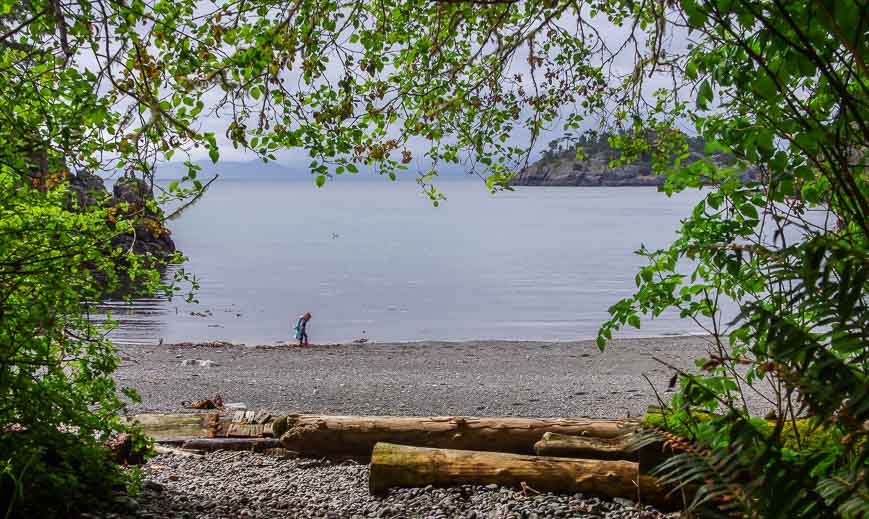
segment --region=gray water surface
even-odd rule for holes
[[[648,247],[662,247],[674,238],[679,221],[702,196],[696,191],[669,198],[650,187],[562,188],[525,187],[493,196],[481,182],[452,180],[437,185],[449,198],[435,209],[413,182],[333,182],[320,189],[309,181],[217,180],[199,202],[170,224],[176,244],[191,260],[184,266],[199,278],[198,304],[155,299],[109,305],[120,326],[109,335],[119,342],[145,343],[220,340],[257,344],[288,340],[295,317],[308,310],[314,315],[308,328],[312,342],[342,342],[364,336],[377,341],[500,339],[531,340],[573,340],[594,337],[611,304],[632,293],[637,269],[644,261],[633,253],[643,242]],[[692,333],[700,330],[673,315],[664,315],[622,335],[645,336]]]

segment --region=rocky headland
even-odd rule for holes
[[[595,141],[566,147],[552,146],[543,155],[541,159],[519,172],[510,183],[517,186],[661,186],[667,177],[653,173],[651,156],[640,156],[634,162],[616,167],[612,167],[612,162],[619,157],[618,152],[612,149],[604,136]],[[683,164],[691,164],[707,156],[704,151],[705,143],[700,139],[688,139],[688,157],[683,160]],[[726,165],[734,162],[733,157],[725,154],[716,154],[709,157],[717,165]],[[741,174],[743,182],[756,178],[756,171],[749,170]],[[577,158],[577,150],[582,147],[583,158]]]

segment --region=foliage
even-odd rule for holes
[[[70,207],[63,180],[65,171],[118,172],[152,183],[155,163],[202,150],[217,162],[222,141],[272,161],[281,150],[304,150],[317,186],[336,175],[357,173],[363,163],[392,178],[416,169],[417,180],[436,205],[442,195],[433,184],[438,164],[463,162],[484,177],[490,190],[505,188],[543,131],[558,123],[566,133],[597,128],[621,154],[616,163],[649,156],[656,171],[667,175],[668,193],[713,184],[668,249],[639,251],[650,260],[637,276],[637,295],[615,304],[598,337],[602,348],[617,329],[673,308],[711,333],[713,349],[696,374],[683,373],[673,412],[685,418],[693,451],[664,468],[669,478],[702,482],[696,503],[754,516],[857,516],[866,508],[867,332],[867,240],[869,236],[869,189],[867,185],[867,8],[855,0],[682,0],[678,3],[607,1],[362,2],[331,0],[111,1],[0,0],[0,169],[2,224],[0,255],[1,435],[16,442],[10,423],[48,439],[61,430],[85,441],[118,429],[114,415],[121,404],[109,375],[117,362],[113,348],[85,317],[105,286],[133,277],[146,289],[160,289],[157,273],[140,259],[108,246],[114,233],[128,231],[133,215]],[[781,441],[785,423],[807,414],[829,424],[829,444],[823,449],[790,448]],[[166,186],[164,199],[194,197],[204,189],[190,160],[186,179]],[[9,481],[25,481],[30,461],[46,464],[45,456],[23,459],[12,450],[0,472]],[[773,433],[750,417],[750,400],[766,398],[777,412]],[[707,143],[705,152],[731,154],[737,162],[725,165],[709,160],[683,162],[699,137]],[[739,304],[735,321],[721,316],[725,299]],[[742,167],[758,168],[759,182],[740,182]],[[597,29],[603,21],[619,29],[621,41]],[[699,410],[720,413],[711,420],[689,421]],[[219,119],[223,135],[208,131]],[[692,125],[695,138],[680,129]]]
[[[687,438],[684,452],[659,468],[665,479],[695,488],[694,509],[703,514],[730,514],[760,517],[861,517],[869,513],[867,436],[869,432],[869,254],[869,179],[866,154],[869,141],[869,79],[864,60],[867,49],[866,7],[858,2],[766,1],[740,0],[733,2],[684,0],[675,13],[649,13],[656,20],[650,41],[658,41],[664,27],[688,27],[694,44],[682,54],[663,54],[651,46],[649,63],[678,71],[684,83],[659,94],[656,104],[626,111],[635,138],[625,140],[625,149],[648,149],[662,144],[647,142],[643,133],[673,125],[680,118],[690,118],[701,136],[762,172],[761,181],[745,185],[733,180],[739,168],[719,168],[710,162],[669,166],[667,189],[673,192],[700,185],[702,175],[717,179],[717,184],[684,222],[674,243],[666,249],[638,251],[650,261],[637,275],[637,293],[611,307],[612,318],[602,326],[598,340],[602,346],[623,325],[640,326],[639,314],[657,315],[670,308],[695,321],[712,337],[709,357],[698,362],[699,373],[680,372],[680,386],[665,428]],[[763,401],[776,419],[773,424],[751,417]],[[738,311],[727,317],[724,300],[737,303]],[[688,92],[695,96],[692,104],[681,99]]]

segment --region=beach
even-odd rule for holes
[[[319,345],[303,348],[284,345],[248,345],[217,343],[121,346],[122,363],[116,374],[119,385],[135,388],[143,400],[129,412],[180,412],[189,402],[221,395],[225,403],[243,404],[250,409],[265,409],[278,414],[294,413],[393,415],[565,416],[616,418],[640,415],[661,398],[667,402],[672,394],[668,386],[674,367],[690,369],[710,344],[705,336],[615,340],[601,353],[593,341],[559,342],[494,341],[383,343]],[[514,518],[662,519],[670,516],[629,500],[608,500],[580,494],[528,493],[494,485],[396,489],[381,497],[367,494],[368,465],[321,460],[281,459],[245,452],[215,452],[202,457],[155,456],[144,467],[145,491],[134,498],[120,497],[121,518],[228,517],[337,517]]]
[[[493,341],[384,343],[320,345],[303,348],[281,345],[245,345],[217,343],[121,347],[122,364],[115,374],[119,386],[135,388],[143,401],[130,407],[130,412],[177,412],[189,402],[221,395],[225,403],[242,403],[250,409],[264,409],[276,413],[403,415],[572,416],[615,418],[640,415],[651,405],[670,398],[668,383],[674,373],[670,366],[692,370],[693,360],[702,356],[709,345],[709,338],[689,336],[615,340],[601,353],[593,341],[559,342],[527,342]],[[195,360],[207,361],[206,366],[196,365]]]

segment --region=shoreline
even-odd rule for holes
[[[302,348],[277,345],[243,346],[221,343],[144,346],[118,346],[122,361],[115,375],[119,388],[128,386],[138,391],[143,401],[130,407],[130,412],[179,412],[184,403],[221,395],[225,403],[243,403],[250,409],[264,409],[276,413],[387,415],[580,416],[599,418],[620,418],[642,414],[649,406],[659,404],[655,392],[667,403],[672,395],[667,386],[673,371],[658,362],[656,358],[679,368],[693,370],[693,361],[706,353],[706,337],[682,336],[615,340],[601,353],[593,341],[556,342],[490,341],[343,344]],[[186,360],[211,361],[206,366],[181,364]]]
[[[417,339],[380,341],[370,340],[360,343],[355,339],[342,342],[327,341],[322,343],[310,343],[309,348],[324,347],[375,345],[457,345],[476,344],[506,346],[513,344],[570,344],[595,343],[597,337],[580,337],[572,339],[556,339],[550,340],[538,339],[499,339],[495,338],[477,339]],[[277,348],[298,347],[294,341],[275,341],[271,343],[264,343],[260,341],[244,341],[213,339],[215,340],[186,340],[159,344],[117,343],[117,347],[154,347],[158,346],[169,347],[229,347],[252,348]],[[644,341],[684,339],[688,340],[708,338],[707,334],[699,332],[695,334],[687,333],[678,333],[654,335],[640,335],[613,339],[612,343],[639,341]]]

